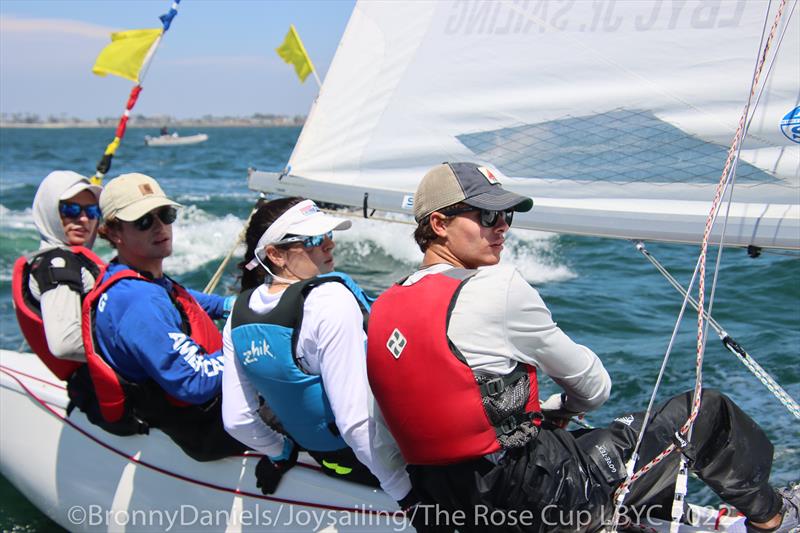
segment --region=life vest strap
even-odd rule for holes
[[[77,252],[60,248],[55,248],[35,256],[30,263],[30,276],[35,279],[39,287],[40,294],[56,288],[62,284],[68,286],[78,294],[83,294],[83,284],[81,271],[84,267],[95,275],[99,272],[98,267],[90,258],[82,255],[82,248],[76,248]]]
[[[539,429],[539,425],[535,422],[545,419],[544,418],[541,412],[525,412],[512,414],[498,423],[495,427],[498,437],[504,435],[509,435],[518,429],[524,424],[529,423],[533,432],[533,438],[537,437]]]
[[[113,426],[126,432],[147,430],[146,424],[155,427],[153,420],[176,413],[187,407],[201,411],[212,408],[217,398],[213,398],[203,405],[193,405],[168,395],[151,377],[141,383],[135,383],[126,379],[114,369],[96,348],[95,330],[93,326],[97,303],[102,295],[114,284],[125,279],[139,280],[152,283],[152,278],[131,268],[125,268],[116,272],[104,281],[98,282],[83,302],[83,334],[90,378],[91,395],[84,395],[88,400],[76,404],[87,414],[92,410],[96,411],[96,418],[103,422],[91,421],[114,433]],[[181,317],[181,330],[208,354],[222,349],[222,338],[212,320],[188,291],[172,279],[172,290],[165,290]],[[102,280],[108,267],[102,270],[97,279]]]
[[[517,364],[510,374],[499,376],[479,384],[480,391],[482,396],[497,396],[512,386],[515,385],[518,380],[529,374],[525,365]]]

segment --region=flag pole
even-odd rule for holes
[[[130,114],[138,99],[139,95],[143,88],[142,84],[152,61],[162,41],[164,35],[169,29],[178,9],[181,0],[173,0],[169,11],[159,17],[162,24],[162,31],[148,51],[137,76],[136,84],[131,91],[124,111],[117,126],[114,139],[107,146],[101,159],[98,163],[94,175],[89,179],[93,184],[102,185],[102,180],[110,169],[112,160],[124,136]]]
[[[318,86],[318,89],[321,89],[321,81],[319,77],[315,68],[311,70],[313,71],[312,72],[315,80]]]
[[[309,71],[313,74],[319,90],[322,84],[315,67],[308,54],[293,24],[292,24],[281,46],[275,50],[286,63],[294,65],[296,73],[303,84],[308,75],[307,71],[301,76],[302,67],[307,66]],[[251,219],[257,210],[262,199],[260,197],[247,219],[242,230],[205,288],[203,292],[210,293],[215,289],[228,263],[239,245],[245,238],[247,229]]]

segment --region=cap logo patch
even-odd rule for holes
[[[150,195],[154,194],[152,187],[149,183],[145,183],[143,184],[139,184],[138,187],[139,190],[142,195]]]
[[[495,184],[499,184],[499,181],[490,170],[486,167],[477,167],[477,170],[486,178],[489,183],[493,185]]]
[[[319,212],[319,210],[316,205],[312,204],[311,204],[300,209],[300,213],[304,216],[309,216],[315,213]]]

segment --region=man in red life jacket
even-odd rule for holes
[[[142,174],[126,174],[109,181],[99,199],[104,221],[99,232],[118,252],[84,303],[84,345],[100,416],[86,409],[78,391],[76,404],[107,429],[122,433],[145,432],[152,427],[161,429],[196,460],[211,460],[241,452],[245,448],[223,430],[220,401],[223,365],[221,334],[211,319],[226,316],[234,299],[187,290],[163,273],[163,260],[172,253],[172,223],[176,220],[178,204],[168,198],[155,180]]]
[[[609,396],[611,381],[599,358],[589,349],[572,341],[555,323],[540,296],[513,266],[498,264],[514,213],[532,209],[532,200],[504,190],[491,169],[470,163],[444,163],[428,171],[414,195],[415,239],[424,253],[423,267],[379,296],[372,309],[368,334],[367,374],[380,411],[372,428],[374,453],[388,462],[406,459],[414,492],[437,507],[416,508],[430,527],[449,526],[462,532],[594,530],[613,513],[612,494],[625,478],[626,464],[633,450],[644,414],[634,413],[618,418],[607,429],[564,431],[570,417],[600,407]],[[768,483],[773,447],[761,429],[729,399],[714,390],[704,390],[702,406],[691,440],[681,451],[691,458],[690,468],[728,503],[745,513],[752,531],[771,530],[788,531],[797,525],[800,489],[774,491]],[[645,433],[637,465],[644,465],[673,442],[671,437],[689,417],[691,393],[674,397],[655,410]],[[671,506],[679,455],[677,451],[634,484],[624,503],[628,506]],[[537,372],[549,375],[564,391],[539,404]]]

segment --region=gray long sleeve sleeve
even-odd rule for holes
[[[450,339],[463,353],[473,370],[477,372],[508,374],[517,362],[532,364],[549,376],[567,393],[567,408],[576,412],[596,409],[609,399],[611,380],[600,359],[588,348],[574,342],[554,322],[549,310],[536,290],[527,283],[513,266],[497,265],[479,269],[478,273],[466,283],[460,293],[452,314],[448,332]]]

